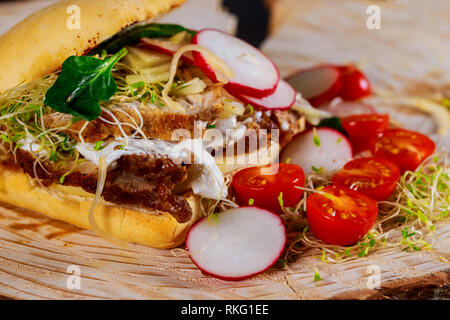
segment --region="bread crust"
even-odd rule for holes
[[[193,213],[190,221],[181,224],[170,214],[166,212],[142,212],[136,210],[102,204],[97,205],[95,209],[95,219],[99,227],[116,238],[126,241],[164,249],[177,247],[184,242],[187,231],[194,222],[200,218],[200,211],[197,199],[193,194],[187,194],[186,198],[190,205]],[[42,213],[51,218],[63,221],[84,229],[91,229],[88,219],[88,215],[93,199],[93,195],[88,194],[80,188],[69,187],[54,189],[58,197],[53,196],[46,190],[38,185],[27,175],[21,171],[7,166],[0,165],[0,202]]]
[[[0,37],[0,93],[19,84],[32,81],[58,70],[67,57],[74,55],[82,55],[94,48],[100,43],[116,34],[123,29],[135,23],[153,18],[168,11],[177,6],[181,5],[185,0],[63,0],[33,14],[15,26],[6,33]],[[68,21],[75,12],[68,10],[72,6],[78,6],[80,15],[80,29],[68,29]]]

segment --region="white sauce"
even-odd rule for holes
[[[100,156],[106,156],[106,162],[108,166],[114,166],[116,161],[121,157],[125,155],[149,154],[159,156],[166,156],[174,162],[178,163],[192,164],[200,169],[201,173],[193,178],[191,182],[191,187],[194,193],[203,197],[217,200],[226,198],[227,194],[227,188],[225,185],[223,174],[217,166],[212,155],[207,152],[204,148],[201,140],[187,139],[179,143],[173,143],[160,140],[129,139],[126,141],[120,139],[106,144],[102,150],[95,150],[95,144],[91,143],[81,144],[77,144],[76,148],[83,157],[98,165]]]
[[[231,146],[240,140],[245,137],[245,133],[247,132],[247,128],[244,124],[237,121],[237,116],[235,115],[229,118],[217,120],[215,124],[217,126],[213,129],[208,130],[218,130],[213,132],[213,134],[209,133],[206,134],[205,139],[209,141],[207,148],[219,148],[224,146]]]
[[[216,128],[222,131],[224,131],[227,129],[236,128],[237,126],[237,116],[235,115],[225,119],[220,119],[216,121]]]
[[[27,137],[17,142],[20,146],[21,145],[20,149],[30,152],[36,155],[42,156],[46,156],[47,154],[46,150],[41,150],[41,146],[39,143],[35,142],[36,140],[31,136],[27,136]]]
[[[237,116],[235,115],[231,117],[224,119],[220,119],[216,121],[215,128],[221,131],[225,136],[226,145],[233,145],[244,137],[247,130],[247,128],[244,124],[237,122]],[[218,144],[217,147],[223,146],[223,142],[217,141]],[[209,147],[216,147],[216,145],[211,145],[210,143]]]
[[[331,117],[332,115],[329,113],[315,108],[311,106],[311,104],[305,99],[304,99],[300,93],[297,93],[296,100],[292,108],[292,110],[294,110],[301,114],[303,114],[308,122],[314,125],[318,125],[322,119]]]
[[[288,122],[284,121],[282,121],[281,126],[282,131],[288,131],[290,128],[290,126]]]

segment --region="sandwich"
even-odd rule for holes
[[[205,201],[225,201],[229,196],[229,175],[241,167],[268,164],[277,160],[280,149],[305,127],[302,113],[291,108],[300,98],[290,86],[280,80],[278,71],[269,59],[242,41],[216,30],[190,30],[182,26],[156,23],[159,16],[182,4],[184,0],[124,0],[114,1],[62,0],[30,16],[0,37],[0,167],[0,202],[39,212],[53,218],[93,231],[111,241],[137,243],[157,248],[173,248],[184,242],[187,231],[196,221],[208,213],[204,206]],[[254,54],[255,59],[243,59],[236,65],[222,53],[231,47]],[[79,10],[79,26],[68,24],[68,6],[76,6]],[[248,142],[250,133],[256,134],[257,145]],[[248,73],[261,80],[256,84],[248,80]],[[224,139],[215,139],[222,132]]]

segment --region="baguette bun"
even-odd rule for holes
[[[0,37],[0,93],[22,83],[33,81],[60,69],[62,64],[70,55],[83,55],[105,40],[111,37],[123,29],[138,22],[150,19],[167,12],[173,8],[182,4],[186,0],[62,0],[33,14],[15,26]],[[75,8],[79,7],[80,19],[80,29],[68,28],[68,20],[70,25],[70,18],[74,13],[70,8]]]
[[[82,55],[93,49],[99,44],[130,25],[156,17],[183,3],[183,0],[63,0],[30,16],[0,37],[0,92],[21,84],[33,81],[60,69],[63,62],[71,55]],[[197,197],[190,193],[186,193],[185,197],[192,209],[192,216],[189,222],[179,223],[170,213],[156,211],[150,212],[101,203],[95,207],[95,219],[100,229],[119,239],[158,248],[173,248],[183,243],[187,232],[191,225],[202,216]],[[34,182],[27,174],[16,168],[0,165],[0,202],[40,212],[52,218],[70,223],[84,229],[91,229],[88,217],[94,196],[80,188],[63,186],[55,184],[49,188],[56,197]],[[247,166],[240,163],[244,154],[222,159],[219,168],[226,174]],[[66,26],[70,15],[67,11],[70,6],[78,6],[81,14],[81,28],[72,30]],[[258,156],[258,165],[265,165],[270,163],[274,156],[278,156],[279,145],[273,143],[267,156]]]
[[[156,17],[183,3],[186,0],[62,0],[30,16],[0,37],[0,92],[21,84],[32,81],[58,70],[67,57],[74,55],[82,55],[94,48],[99,44],[130,25]],[[144,212],[107,204],[98,204],[95,209],[95,219],[99,227],[116,238],[157,248],[173,248],[183,243],[188,229],[199,217],[200,212],[196,197],[191,194],[186,194],[186,199],[190,205],[193,213],[190,221],[180,224],[168,212]],[[59,197],[54,197],[48,191],[34,183],[29,176],[20,170],[0,165],[0,201],[23,208],[40,212],[52,218],[70,223],[84,229],[90,229],[88,214],[94,197],[80,188],[58,186],[53,190]],[[67,9],[71,6],[78,6],[81,14],[81,28],[72,30],[67,27],[67,21],[70,16]]]
[[[85,192],[82,188],[59,186],[55,187],[51,190],[59,197],[52,196],[48,191],[34,183],[28,175],[19,170],[9,167],[0,165],[0,202],[42,213],[49,217],[69,223],[84,229],[90,229],[88,215],[94,196]],[[95,209],[95,220],[101,229],[118,239],[141,244],[156,248],[175,248],[184,242],[186,234],[191,225],[200,217],[200,211],[195,196],[186,193],[186,198],[192,209],[192,215],[191,220],[185,223],[178,223],[171,214],[164,212],[145,212],[124,208],[114,205],[98,204]]]

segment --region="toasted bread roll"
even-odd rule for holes
[[[46,190],[32,181],[30,177],[21,171],[5,166],[0,166],[0,202],[6,203],[33,211],[37,211],[55,219],[70,223],[84,229],[91,229],[88,219],[89,210],[92,204],[93,195],[86,192],[81,188],[67,187],[59,185],[50,187],[51,194]],[[156,248],[172,248],[176,247],[184,242],[186,233],[189,228],[200,216],[200,211],[195,197],[191,194],[186,194],[186,199],[189,203],[193,213],[189,222],[179,224],[172,215],[166,212],[159,212],[139,211],[114,205],[102,204],[97,205],[95,209],[95,220],[100,228],[117,239],[141,244]]]

